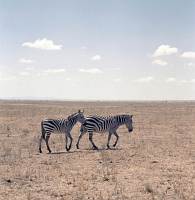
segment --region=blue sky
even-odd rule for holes
[[[39,98],[87,100],[160,100],[195,99],[195,2],[191,0],[121,0],[68,0],[53,1],[49,0],[24,0],[6,1],[0,0],[0,98]]]

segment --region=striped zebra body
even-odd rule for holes
[[[76,123],[77,122],[76,119],[72,119],[70,122],[68,119],[47,119],[43,121],[42,120],[42,124],[44,131],[45,129],[45,133],[46,137],[49,137],[51,133],[61,133],[70,132],[73,127]]]
[[[70,133],[75,124],[79,121],[81,123],[83,123],[85,119],[83,115],[83,112],[78,111],[78,113],[75,113],[71,115],[66,119],[47,119],[42,121],[41,124],[41,136],[39,146],[39,152],[42,153],[41,146],[42,140],[44,139],[46,143],[47,148],[49,152],[50,154],[51,152],[51,150],[48,143],[51,133],[61,133],[65,134],[66,140],[66,150],[69,151],[71,147],[72,143],[72,137]],[[68,147],[68,138],[70,139],[70,143]]]
[[[95,116],[87,117],[81,127],[80,132],[80,133],[77,144],[76,145],[78,149],[80,140],[84,134],[88,132],[89,134],[89,139],[94,149],[98,149],[96,145],[94,143],[92,138],[93,136],[93,132],[109,132],[108,138],[107,147],[110,148],[109,144],[111,137],[112,133],[113,134],[116,136],[116,140],[113,146],[115,147],[118,141],[119,136],[118,135],[116,131],[120,126],[125,124],[127,127],[129,132],[131,132],[133,130],[132,121],[132,115],[118,115],[114,116],[110,116],[106,117],[100,116]]]

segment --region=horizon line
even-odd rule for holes
[[[71,102],[69,101],[76,102],[165,102],[169,101],[171,102],[175,101],[180,102],[191,102],[195,101],[195,99],[67,99],[49,98],[35,98],[17,97],[5,97],[1,98],[0,96],[0,101],[64,101]]]

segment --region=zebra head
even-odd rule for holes
[[[133,124],[132,126],[133,122],[133,119],[132,121],[133,115],[128,115],[126,119],[126,123],[125,124],[129,132],[132,132],[133,130]]]
[[[84,114],[83,116],[84,110],[83,111],[79,110],[78,109],[77,117],[77,121],[79,121],[82,125],[84,123],[85,119]]]
[[[83,116],[84,110],[82,111],[78,110],[78,112],[73,114],[67,118],[69,119],[67,120],[71,120],[71,119],[75,121],[75,122],[79,121],[80,123],[84,123],[85,119],[84,114]]]

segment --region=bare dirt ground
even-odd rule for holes
[[[38,101],[0,101],[0,199],[21,200],[47,200],[70,200],[83,200],[87,199],[110,200],[131,199],[135,200],[166,199],[164,200],[181,199],[190,200],[195,199],[195,102],[60,102]],[[40,134],[40,123],[42,119],[49,118],[64,118],[80,109],[84,108],[86,116],[91,114],[108,115],[127,113],[134,115],[134,130],[130,135],[125,127],[121,127],[118,131],[120,138],[116,149],[112,150],[106,150],[107,134],[95,134],[94,141],[100,148],[99,152],[92,150],[87,135],[82,138],[79,151],[75,146],[79,132],[79,123],[74,127],[72,134],[74,139],[71,151],[67,153],[64,148],[65,144],[63,135],[53,134],[50,139],[50,146],[52,150],[53,154],[47,154],[47,150],[43,140],[43,154],[38,154],[38,141]]]

